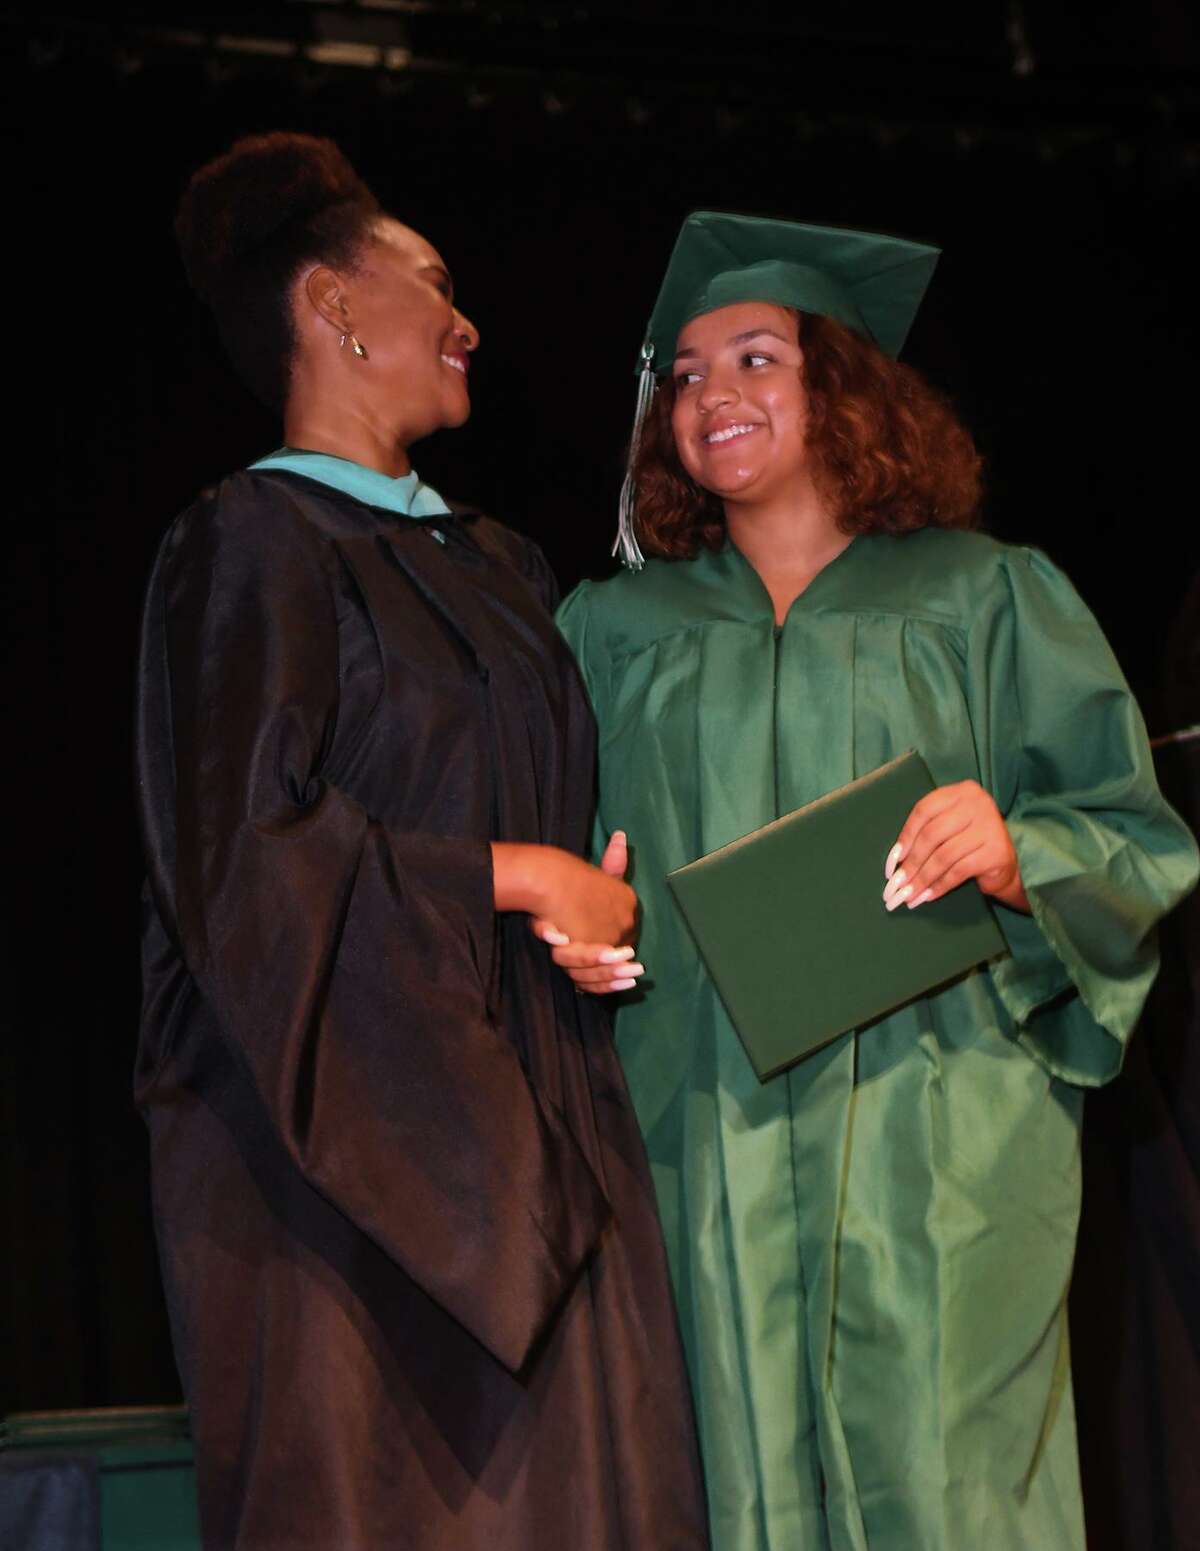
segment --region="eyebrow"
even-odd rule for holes
[[[731,337],[726,343],[730,346],[742,344],[762,335],[768,335],[785,343],[794,344],[795,342],[780,334],[774,329],[765,326],[748,330]],[[694,348],[686,347],[676,353],[674,358],[677,362],[681,358],[699,356],[701,352]]]

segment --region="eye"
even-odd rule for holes
[[[685,388],[700,380],[701,374],[695,371],[689,372],[684,371],[675,376],[675,385],[677,389]]]
[[[775,358],[762,352],[747,352],[742,357],[741,365],[745,366],[756,367],[754,366],[773,364]]]

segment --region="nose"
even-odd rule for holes
[[[455,332],[469,353],[477,349],[480,341],[479,332],[470,320],[455,307],[454,312]]]
[[[709,413],[716,409],[737,401],[740,396],[735,383],[731,378],[722,373],[710,372],[703,382],[698,398],[699,409],[704,413]]]

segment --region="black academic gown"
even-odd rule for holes
[[[135,1089],[150,1126],[156,1222],[174,1341],[195,1432],[202,1527],[207,1548],[456,1551],[692,1551],[707,1544],[692,1424],[647,1164],[603,1011],[553,968],[521,917],[494,914],[489,839],[541,842],[583,851],[587,840],[595,737],[582,689],[548,615],[554,587],[538,550],[508,530],[470,513],[426,523],[392,515],[291,473],[241,473],[205,495],[169,531],[149,583],[139,684],[138,770],[149,869],[144,940],[145,1003]]]

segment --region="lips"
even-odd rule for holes
[[[441,361],[448,366],[466,376],[469,369],[468,357],[455,354],[442,353],[440,357]]]
[[[735,422],[713,428],[702,436],[701,442],[708,447],[724,445],[737,440],[761,428],[757,423]]]

